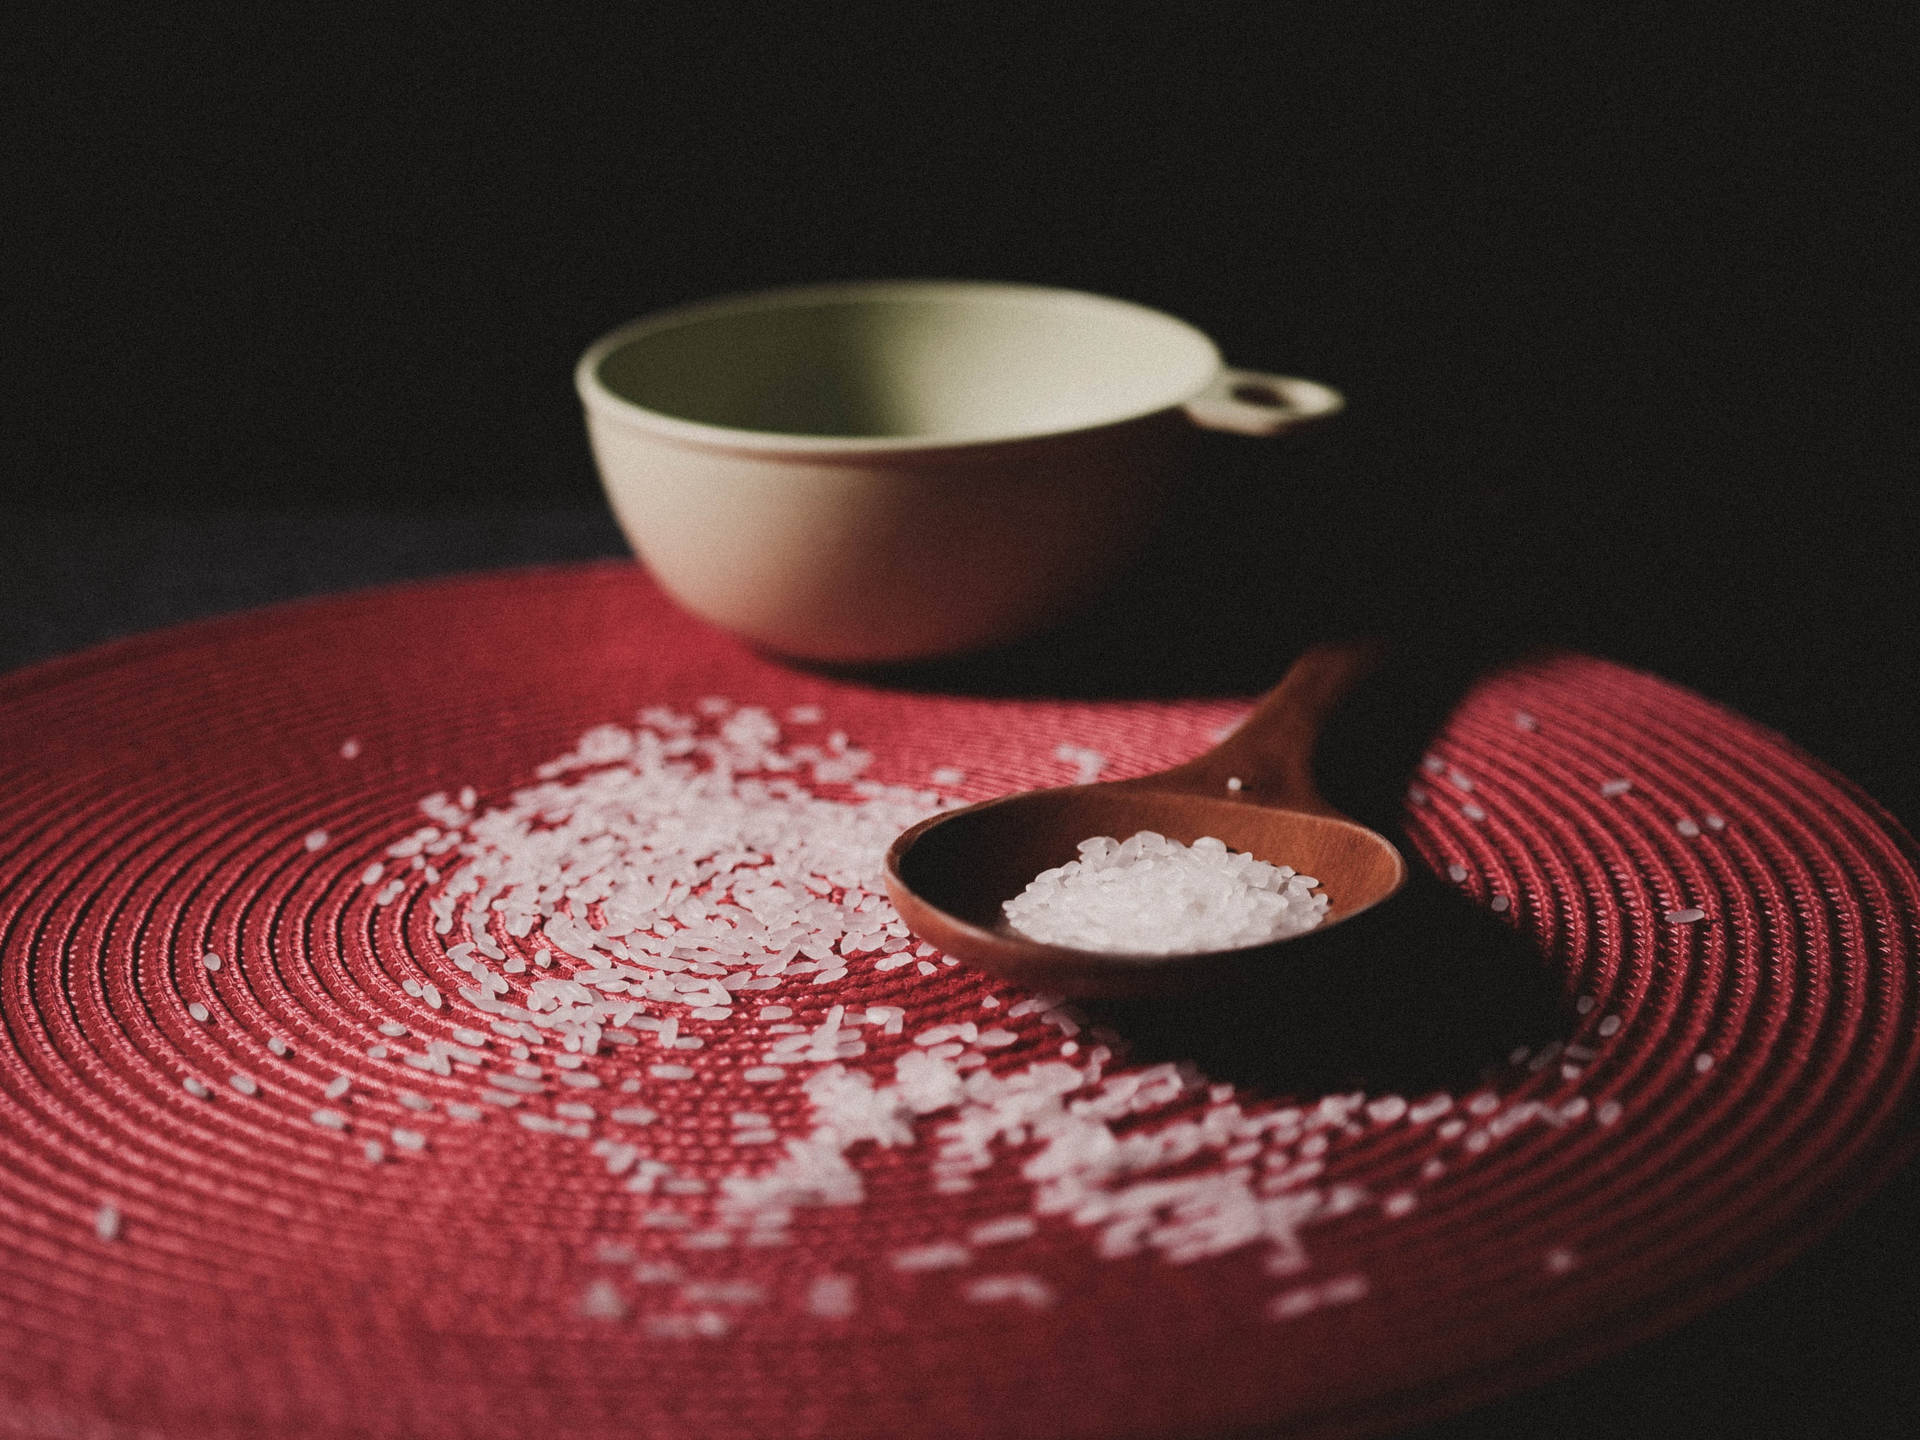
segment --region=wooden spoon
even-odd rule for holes
[[[1379,662],[1380,646],[1359,642],[1318,645],[1301,656],[1240,727],[1217,747],[1171,770],[1123,781],[1071,786],[1012,795],[933,816],[900,834],[886,856],[886,884],[895,907],[913,933],[956,958],[1038,989],[1076,996],[1142,994],[1195,987],[1239,969],[1274,961],[1282,947],[1301,945],[1396,893],[1407,877],[1406,861],[1390,840],[1338,812],[1317,793],[1311,763],[1320,732],[1342,697]],[[1075,859],[1079,842],[1098,835],[1124,839],[1143,829],[1189,844],[1204,836],[1218,837],[1232,850],[1318,878],[1330,906],[1319,926],[1291,939],[1227,951],[1163,956],[1110,953],[1042,943],[1011,929],[1001,908],[1040,872]]]

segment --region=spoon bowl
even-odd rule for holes
[[[1132,995],[1192,987],[1271,960],[1283,947],[1296,946],[1389,898],[1406,881],[1406,862],[1390,840],[1332,809],[1314,787],[1310,760],[1322,726],[1347,691],[1378,662],[1379,648],[1369,643],[1318,645],[1301,657],[1243,725],[1217,747],[1172,770],[1122,781],[1064,787],[1008,796],[931,817],[899,835],[886,856],[886,881],[892,902],[912,932],[950,955],[1032,987],[1077,996]],[[1087,950],[1035,941],[1009,926],[1001,907],[1043,871],[1074,860],[1081,840],[1102,835],[1123,839],[1145,829],[1186,844],[1211,835],[1233,849],[1317,878],[1330,906],[1320,925],[1295,937],[1226,951],[1165,955]]]

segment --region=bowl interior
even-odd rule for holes
[[[1206,387],[1220,367],[1218,352],[1202,333],[1171,316],[1126,302],[1071,291],[957,282],[902,282],[784,292],[706,305],[640,323],[612,339],[591,369],[597,384],[626,404],[675,420],[764,434],[902,441],[964,442],[1054,433],[1124,420],[1182,403]]]

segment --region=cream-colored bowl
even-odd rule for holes
[[[589,347],[575,370],[593,452],[612,509],[631,545],[667,591],[690,610],[774,652],[822,662],[885,662],[957,652],[1013,638],[1059,618],[1091,597],[1137,554],[1171,489],[1191,465],[1195,425],[1270,436],[1338,410],[1341,397],[1315,382],[1226,368],[1206,335],[1169,315],[1114,298],[1027,285],[942,281],[883,281],[791,288],[679,307],[626,325]]]

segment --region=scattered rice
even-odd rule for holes
[[[1634,783],[1628,778],[1614,778],[1603,782],[1599,787],[1599,793],[1602,797],[1611,798],[1623,795],[1631,791]]]
[[[202,1023],[210,1022],[210,1013],[206,1005],[199,1002],[192,1002],[187,1007],[189,1015],[195,1020]]]
[[[986,1276],[970,1281],[961,1288],[964,1298],[975,1303],[1016,1303],[1036,1310],[1051,1307],[1055,1300],[1054,1290],[1036,1275],[1020,1273]]]
[[[182,1086],[188,1093],[196,1098],[203,1099],[210,1098],[212,1093],[208,1086],[194,1076],[187,1076],[182,1079]]]
[[[101,1203],[95,1212],[93,1219],[94,1234],[102,1242],[113,1242],[120,1236],[122,1229],[122,1216],[120,1210],[112,1202]]]
[[[1441,1092],[1411,1106],[1407,1116],[1415,1125],[1425,1125],[1445,1114],[1455,1105],[1455,1098],[1450,1094]]]
[[[1453,1096],[1328,1095],[1302,1105],[1243,1109],[1232,1085],[1209,1085],[1190,1067],[1156,1064],[1109,1073],[1112,1038],[1054,996],[984,997],[1000,1026],[922,1026],[907,1044],[905,1006],[835,1006],[830,988],[862,970],[935,972],[953,959],[915,942],[886,900],[879,862],[894,834],[948,804],[937,793],[862,779],[869,758],[842,733],[788,746],[770,714],[713,698],[697,718],[649,709],[635,726],[597,726],[527,786],[482,812],[476,792],[427,797],[424,826],[389,848],[389,861],[423,872],[416,897],[466,981],[445,1002],[490,1030],[455,1029],[464,1053],[438,1040],[408,1063],[481,1065],[494,1038],[530,1073],[488,1074],[473,1097],[510,1110],[554,1084],[592,1088],[600,1080],[634,1099],[597,1118],[594,1106],[561,1101],[550,1116],[515,1109],[527,1130],[587,1144],[622,1186],[654,1201],[637,1213],[651,1248],[669,1242],[723,1264],[732,1247],[789,1244],[798,1210],[863,1203],[867,1154],[907,1146],[925,1151],[936,1193],[964,1194],[989,1167],[1012,1162],[1032,1187],[1031,1211],[975,1221],[887,1257],[916,1283],[978,1303],[1053,1304],[1053,1292],[1038,1274],[972,1274],[973,1247],[1025,1245],[1048,1222],[1081,1232],[1102,1259],[1146,1254],[1179,1265],[1257,1245],[1271,1274],[1307,1271],[1306,1229],[1374,1203],[1389,1217],[1411,1212],[1414,1190],[1394,1189],[1383,1202],[1325,1176],[1333,1146],[1377,1126],[1418,1126],[1456,1152],[1417,1162],[1422,1182],[1528,1124],[1564,1125],[1589,1113],[1572,1099],[1515,1101],[1485,1091],[1465,1103],[1475,1122],[1451,1116]],[[744,1080],[771,1089],[763,1111],[725,1111],[737,1157],[727,1170],[684,1174],[679,1148],[651,1149],[649,1088],[697,1076],[666,1057],[714,1042]],[[717,1310],[746,1282],[720,1274],[685,1281],[677,1310],[644,1318],[648,1334],[680,1340],[727,1333],[732,1322]],[[1340,1276],[1275,1297],[1275,1314],[1350,1302],[1365,1296],[1365,1276]],[[844,1320],[856,1310],[852,1276],[820,1275],[805,1290],[810,1314]],[[649,1038],[662,1061],[595,1076],[599,1055]],[[1064,745],[1056,756],[1096,779],[1107,763],[1100,752]],[[682,1283],[676,1269],[652,1258],[633,1268],[633,1284]],[[755,993],[784,989],[810,1019],[792,1024],[794,1005],[752,1006]],[[892,1068],[848,1065],[885,1044]],[[448,1115],[477,1122],[485,1108],[447,1103]],[[1617,1122],[1617,1101],[1593,1107],[1593,1124]],[[792,723],[819,723],[818,707],[795,707]],[[674,1105],[700,1100],[699,1089],[678,1089]],[[383,884],[380,865],[361,874],[367,887]],[[387,879],[377,896],[398,898],[401,882]]]
[[[222,966],[222,957],[213,952],[206,952],[201,958],[202,965],[210,972],[217,972]]]
[[[1321,1286],[1322,1304],[1338,1304],[1351,1303],[1364,1297],[1369,1291],[1368,1283],[1362,1275],[1350,1274],[1330,1279]]]
[[[857,1310],[855,1277],[842,1274],[824,1274],[815,1277],[808,1287],[806,1305],[810,1314],[827,1319],[846,1319],[851,1317]]]
[[[900,1271],[914,1272],[964,1266],[971,1261],[972,1255],[968,1246],[944,1241],[896,1251],[889,1257],[893,1268]]]
[[[508,1090],[521,1094],[544,1094],[547,1087],[541,1080],[523,1075],[490,1074],[485,1078],[488,1084],[504,1090]]]
[[[1010,1215],[978,1224],[968,1232],[968,1243],[977,1246],[993,1245],[1030,1238],[1038,1232],[1037,1222],[1029,1215]]]
[[[229,1083],[231,1087],[242,1095],[253,1096],[258,1093],[258,1086],[255,1080],[244,1074],[237,1073],[229,1076]]]
[[[1078,785],[1092,784],[1098,780],[1106,765],[1106,756],[1098,750],[1064,743],[1055,748],[1054,757],[1075,767],[1075,772],[1071,783]]]
[[[327,845],[330,837],[327,831],[323,829],[314,829],[306,834],[303,843],[306,850],[310,852],[316,852]]]
[[[590,1283],[580,1298],[578,1309],[583,1318],[607,1322],[622,1320],[628,1313],[626,1304],[612,1283],[604,1279],[597,1279]]]
[[[1316,1285],[1301,1286],[1275,1296],[1269,1304],[1268,1314],[1277,1320],[1293,1320],[1327,1306],[1351,1303],[1363,1298],[1368,1292],[1368,1284],[1362,1275],[1344,1275]]]
[[[1702,910],[1693,906],[1666,911],[1665,918],[1668,922],[1676,924],[1691,924],[1705,919],[1707,914]]]

